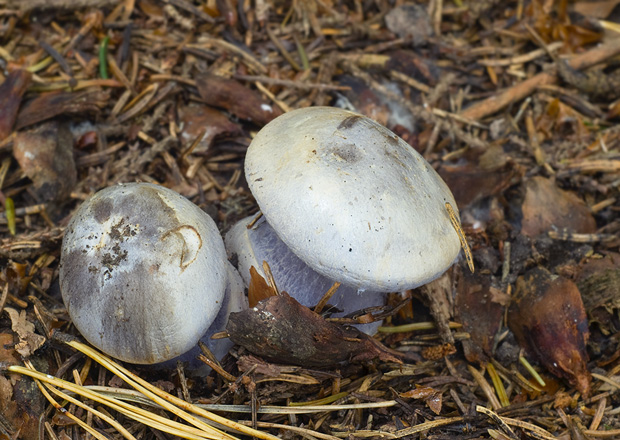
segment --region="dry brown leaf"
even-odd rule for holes
[[[196,78],[196,82],[199,94],[205,103],[214,107],[223,108],[241,119],[251,121],[260,126],[262,126],[283,113],[280,109],[264,100],[259,93],[249,88],[237,81],[210,74],[205,74]]]
[[[198,136],[203,135],[192,153],[205,153],[218,136],[232,136],[241,134],[241,127],[233,122],[225,115],[219,111],[204,105],[189,105],[179,109],[179,118],[182,124],[181,138],[186,145],[190,145]]]
[[[583,46],[600,41],[603,35],[602,33],[571,22],[566,8],[555,7],[555,2],[550,2],[542,0],[534,0],[527,5],[524,9],[524,14],[528,19],[534,22],[534,28],[546,43],[550,43],[554,41],[562,41],[564,44],[564,50],[571,53],[578,52]],[[523,22],[519,22],[515,27],[521,27]]]
[[[517,280],[514,300],[509,309],[508,323],[520,344],[532,354],[550,371],[557,376],[566,379],[585,396],[590,394],[591,377],[587,367],[588,357],[586,347],[589,333],[587,317],[577,285],[569,279],[553,275],[543,268],[539,267],[529,271]]]
[[[35,325],[27,319],[26,311],[24,310],[18,311],[10,307],[6,307],[4,309],[9,316],[12,324],[12,330],[19,336],[19,341],[15,346],[15,350],[21,355],[26,358],[30,356],[45,343],[45,337],[35,333]]]
[[[266,280],[260,275],[255,267],[251,265],[250,269],[250,273],[251,279],[248,288],[248,295],[249,307],[253,307],[261,301],[270,297],[275,296],[278,294],[272,286],[268,284]]]
[[[9,284],[9,291],[13,294],[18,296],[23,294],[31,281],[32,276],[27,275],[28,264],[18,263],[12,260],[6,265],[5,274],[6,280]]]
[[[608,17],[617,5],[620,4],[620,0],[599,0],[601,1],[593,0],[577,1],[572,5],[572,9],[582,15],[589,17],[602,19]]]
[[[473,274],[467,271],[462,271],[462,276],[457,286],[457,291],[455,301],[459,320],[463,325],[463,330],[471,334],[471,339],[463,341],[464,352],[468,361],[478,363],[486,362],[492,353],[495,337],[499,330],[505,307],[495,299],[505,294],[492,286],[490,276],[477,272]]]
[[[64,114],[76,114],[81,115],[91,113],[99,113],[101,109],[105,106],[109,98],[108,93],[95,89],[73,92],[51,92],[39,94],[34,98],[24,103],[19,111],[16,123],[16,129],[20,129],[52,118]]]
[[[426,43],[433,33],[431,19],[425,6],[413,3],[398,6],[390,10],[385,17],[386,27],[401,38],[411,42],[413,46],[421,45]]]
[[[585,308],[591,322],[597,325],[603,335],[610,336],[620,331],[617,318],[620,307],[620,254],[612,252],[606,252],[604,256],[598,255],[583,262],[579,267],[576,282],[581,293]],[[593,345],[597,345],[601,342],[590,341]]]
[[[559,135],[566,140],[573,139],[577,141],[581,141],[588,138],[590,131],[586,126],[584,122],[584,117],[572,107],[563,103],[558,99],[553,99],[547,105],[544,112],[537,118],[535,126],[538,141],[541,142],[554,139]],[[609,94],[609,91],[602,90],[603,87],[614,87],[614,85],[605,84],[593,74],[585,74],[570,67],[565,62],[559,64],[558,70],[565,81],[585,92],[594,95],[597,93],[597,88],[602,93]],[[605,82],[614,82],[610,79]],[[572,77],[568,78],[572,71]]]
[[[493,146],[481,154],[477,151],[472,151],[465,157],[465,161],[455,165],[443,163],[438,171],[452,191],[458,206],[462,209],[481,199],[501,193],[509,187],[519,182],[523,175],[524,170],[504,154],[500,146]]]
[[[34,182],[34,190],[42,202],[61,202],[67,199],[75,186],[77,179],[77,172],[73,156],[73,139],[68,129],[63,125],[54,121],[41,124],[31,129],[19,132],[14,140],[13,153],[15,158],[24,172]]]
[[[525,196],[522,207],[523,216],[521,232],[527,236],[534,237],[553,229],[581,233],[594,233],[596,229],[596,222],[584,202],[575,194],[557,187],[554,181],[540,176],[536,176],[524,182]]]
[[[0,436],[3,440],[7,438],[32,439],[39,437],[39,417],[43,409],[42,401],[43,397],[32,381],[15,374],[9,375],[0,375],[0,415],[2,419],[2,427]],[[15,365],[20,363],[19,357],[12,347],[14,339],[13,334],[5,333],[0,333],[0,363],[5,363],[9,365]],[[2,436],[7,432],[11,437]]]
[[[0,141],[4,140],[13,130],[13,126],[17,117],[17,112],[22,101],[22,97],[30,82],[32,74],[25,70],[19,69],[10,72],[0,87]]]
[[[423,400],[426,404],[435,414],[439,414],[441,410],[442,404],[442,396],[441,392],[430,387],[415,386],[417,387],[412,390],[402,393],[399,395],[404,398],[411,398],[416,399]]]

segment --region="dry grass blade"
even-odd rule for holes
[[[495,389],[500,401],[501,405],[505,407],[509,406],[510,404],[506,391],[502,381],[493,364],[494,363],[487,363],[487,372],[491,378]]]
[[[394,432],[390,438],[400,438],[412,435],[435,428],[455,423],[463,422],[463,417],[452,417],[450,418],[440,419],[438,420],[426,422],[407,428]]]
[[[476,411],[484,414],[491,418],[502,430],[505,435],[512,439],[517,439],[517,437],[513,431],[504,420],[503,418],[502,418],[492,411],[482,406],[478,405],[476,408]]]
[[[256,426],[263,428],[273,428],[285,430],[295,433],[300,434],[300,436],[309,440],[313,439],[332,440],[337,440],[340,438],[335,436],[318,432],[308,429],[300,427],[282,424],[266,422],[258,422]]]
[[[219,440],[236,439],[209,426],[207,431],[202,430],[173,421],[146,410],[96,392],[70,382],[41,373],[35,370],[18,366],[11,366],[7,369],[12,372],[22,374],[33,378],[39,381],[68,390],[83,397],[97,402],[107,406],[130,418],[160,431],[168,433],[183,438],[197,440],[206,439]],[[67,413],[61,409],[60,405],[53,405],[66,416]],[[95,411],[90,408],[86,407],[88,411]],[[51,396],[47,398],[52,402]],[[114,423],[113,426],[117,429],[118,429]],[[122,433],[123,429],[118,431]],[[48,393],[44,392],[47,397]]]
[[[80,419],[70,412],[68,411],[62,406],[48,393],[46,389],[40,381],[36,380],[35,381],[39,389],[46,398],[56,409],[64,415],[72,420],[95,438],[99,440],[106,440],[106,437],[102,435]],[[136,439],[128,433],[130,437],[125,436],[125,438],[130,439]],[[54,389],[50,387],[50,391]]]
[[[398,404],[395,400],[389,400],[378,402],[370,402],[351,404],[318,404],[319,401],[326,402],[328,398],[308,402],[292,403],[288,406],[261,405],[257,411],[260,414],[303,414],[322,413],[332,411],[354,410],[359,409],[382,408],[386,408],[394,406]],[[100,395],[127,401],[159,407],[136,390],[114,388],[114,387],[92,385],[83,387]],[[223,404],[197,404],[198,407],[208,411],[220,411],[230,413],[243,413],[247,414],[251,412],[251,408],[247,405]],[[329,398],[340,397],[347,393],[340,393]]]
[[[334,282],[334,283],[329,289],[323,296],[317,304],[314,309],[315,313],[320,314],[323,309],[327,304],[329,300],[337,290],[340,286],[342,284],[338,282]]]
[[[123,367],[117,364],[110,359],[84,344],[75,341],[71,341],[67,344],[90,357],[110,371],[121,378],[130,385],[161,406],[191,424],[205,430],[212,432],[216,432],[222,435],[221,439],[235,439],[235,437],[224,433],[216,429],[188,413],[184,411],[190,412],[222,425],[230,429],[264,440],[277,440],[277,437],[242,425],[202,409],[167,393],[135,375]]]
[[[437,325],[433,322],[428,321],[426,322],[418,322],[388,327],[379,327],[378,330],[381,333],[400,333],[420,331],[427,330],[433,330],[437,328]],[[449,322],[448,325],[450,329],[458,329],[462,328],[462,324],[454,322]]]
[[[471,374],[479,385],[491,404],[492,408],[496,410],[501,409],[501,405],[497,397],[494,392],[494,390],[486,380],[482,374],[472,366],[468,364],[468,369]]]
[[[58,411],[69,417],[90,433],[96,438],[104,438],[97,432],[93,433],[92,428],[83,422],[83,421],[71,414],[60,405],[53,398],[48,392],[48,390],[65,400],[85,410],[90,412],[99,417],[115,428],[125,438],[129,440],[135,440],[135,437],[125,429],[122,425],[112,418],[105,414],[87,405],[63,392],[58,390],[48,383],[44,383],[39,380],[35,379],[37,386],[47,399]],[[27,365],[29,369],[36,371],[29,362]]]
[[[531,434],[537,438],[545,440],[552,440],[557,438],[545,430],[537,426],[530,423],[519,420],[503,417],[502,419],[507,425],[514,426],[518,427],[527,431]]]
[[[465,254],[469,269],[473,274],[475,270],[473,259],[470,248],[459,220],[450,203],[446,202],[445,206],[447,210],[452,224],[454,228],[458,235],[461,246]]]

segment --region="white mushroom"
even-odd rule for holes
[[[292,111],[273,120],[257,133],[247,152],[245,166],[247,182],[267,222],[290,250],[314,270],[328,279],[337,281],[356,289],[382,292],[406,290],[425,284],[438,277],[453,264],[460,251],[459,236],[452,224],[446,204],[450,205],[458,216],[456,204],[450,190],[426,160],[409,145],[385,127],[361,115],[332,107],[313,107]]]
[[[223,303],[232,304],[237,311],[239,300],[225,300],[230,268],[221,237],[213,220],[203,211],[178,193],[160,186],[144,183],[132,183],[110,187],[98,192],[79,207],[67,227],[62,248],[60,270],[60,286],[64,302],[75,326],[90,343],[110,355],[127,362],[146,364],[165,361],[188,351],[207,331],[217,317]]]

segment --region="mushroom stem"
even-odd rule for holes
[[[265,277],[261,262],[267,261],[280,290],[286,292],[304,306],[313,307],[317,305],[328,291],[332,288],[334,281],[316,272],[294,254],[278,237],[274,231],[264,218],[259,219],[251,230],[246,227],[253,218],[249,217],[238,222],[226,235],[225,242],[230,259],[237,262],[237,267],[246,285],[250,283],[250,267],[254,266],[261,276]],[[367,291],[361,292],[356,287],[341,285],[329,299],[329,303],[343,312],[334,313],[333,316],[342,316],[365,308],[383,305],[384,301],[384,295],[376,292]],[[380,325],[380,321],[356,326],[362,331],[372,335]],[[324,311],[325,304],[320,309]]]

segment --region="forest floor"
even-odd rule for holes
[[[374,342],[352,351],[351,360],[321,367],[299,359],[296,365],[263,356],[251,346],[236,346],[208,376],[196,376],[181,363],[171,369],[124,364],[131,372],[171,395],[177,409],[189,402],[229,420],[232,435],[333,440],[340,438],[525,439],[573,439],[620,438],[620,135],[620,12],[618,0],[445,1],[339,0],[0,0],[0,369],[0,439],[169,438],[232,438],[195,421],[180,411],[153,403],[148,391],[102,366],[106,359],[87,356],[62,341],[79,336],[63,304],[57,275],[64,230],[77,207],[96,191],[123,182],[153,182],[177,191],[207,212],[224,235],[237,220],[259,212],[242,172],[245,152],[255,134],[272,119],[291,110],[311,106],[339,106],[364,114],[391,129],[427,159],[453,191],[476,270],[472,274],[464,258],[432,285],[391,296]],[[37,369],[51,388],[69,390],[52,405],[28,375]],[[131,402],[133,418],[113,402]],[[185,423],[167,429],[157,417]],[[349,321],[370,319],[368,309]],[[99,394],[79,397],[81,389]],[[147,411],[141,420],[135,407]]]

